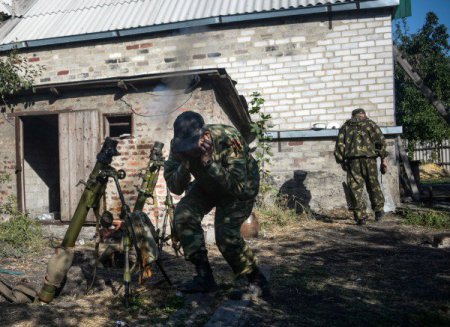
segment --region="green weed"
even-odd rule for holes
[[[0,223],[0,257],[19,257],[27,254],[39,252],[46,244],[42,234],[42,229],[39,222],[30,218],[29,216],[23,213],[18,210],[16,198],[14,196],[10,196],[6,201],[0,204],[0,216],[5,216],[10,219]],[[10,179],[10,175],[4,174],[0,176],[0,184],[8,182]]]
[[[164,322],[176,311],[184,306],[184,299],[174,294],[169,296],[165,299],[163,303],[159,304],[155,304],[152,299],[147,297],[140,294],[137,294],[130,298],[128,311],[131,313],[145,312],[149,316],[149,320],[153,323],[160,323]]]
[[[428,185],[445,184],[450,184],[450,177],[441,177],[439,178],[433,178],[425,179],[421,179],[420,183],[427,186]]]
[[[434,228],[439,229],[446,229],[450,228],[450,212],[434,211],[425,211],[407,210],[404,212],[405,222],[410,225],[415,225]]]
[[[15,213],[8,221],[0,223],[0,257],[7,257],[12,256],[19,257],[25,254],[35,253],[40,251],[46,245],[46,241],[44,239],[42,233],[41,225],[36,221],[23,214]]]
[[[290,209],[287,205],[287,201],[283,199],[273,202],[275,203],[260,203],[255,207],[255,211],[258,218],[260,224],[262,228],[269,228],[277,226],[284,227],[294,223],[297,223],[301,221],[309,218],[309,213],[305,210],[300,214],[294,209]]]

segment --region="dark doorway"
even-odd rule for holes
[[[60,208],[60,194],[59,151],[58,115],[40,115],[38,116],[27,116],[21,117],[23,125],[23,168],[24,186],[25,208],[32,216],[37,216],[43,214],[53,213],[55,218],[59,218]]]

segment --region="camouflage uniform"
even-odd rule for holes
[[[241,236],[240,229],[241,225],[251,213],[259,187],[259,171],[255,159],[250,155],[248,146],[238,131],[233,127],[222,125],[205,125],[212,135],[213,149],[212,162],[204,168],[199,158],[189,158],[189,169],[186,168],[172,151],[164,166],[164,176],[170,190],[174,193],[180,195],[186,190],[186,194],[180,201],[176,207],[174,215],[175,227],[184,251],[185,258],[190,261],[199,252],[206,252],[203,230],[201,226],[201,220],[212,208],[216,206],[215,221],[215,230],[216,242],[220,251],[236,275],[246,274],[252,271],[256,266],[254,255]],[[195,181],[190,184],[191,174],[195,177]]]
[[[342,165],[343,169],[347,171],[347,183],[349,187],[351,196],[355,219],[359,220],[366,216],[366,205],[363,196],[363,189],[365,183],[370,199],[372,208],[375,212],[383,210],[384,204],[384,197],[378,180],[377,157],[385,158],[388,154],[386,150],[386,144],[385,139],[379,127],[371,120],[367,118],[365,119],[352,118],[345,123],[340,129],[336,143],[334,155],[337,162]]]

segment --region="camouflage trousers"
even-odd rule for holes
[[[378,180],[377,158],[367,158],[363,157],[361,158],[354,158],[349,160],[347,166],[347,183],[349,187],[355,218],[360,219],[366,215],[366,204],[363,195],[364,185],[366,186],[373,211],[379,211],[383,210],[385,200]]]
[[[204,233],[201,224],[202,218],[216,206],[216,209],[214,222],[216,242],[219,250],[232,269],[236,276],[249,273],[255,268],[256,264],[255,256],[242,237],[240,230],[242,224],[249,216],[252,210],[254,203],[254,199],[246,201],[242,201],[232,198],[215,198],[206,194],[198,187],[193,186],[180,201],[177,205],[174,214],[174,218],[175,228],[183,248],[185,258],[190,262],[194,255],[200,252],[206,252]]]

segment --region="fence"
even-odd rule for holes
[[[443,165],[446,169],[450,169],[450,140],[446,140],[439,144],[431,142],[426,142],[423,144],[416,144],[412,152],[409,152],[410,158],[413,160],[418,160],[421,162],[432,162]],[[404,145],[407,150],[408,148],[408,142],[404,139]]]

